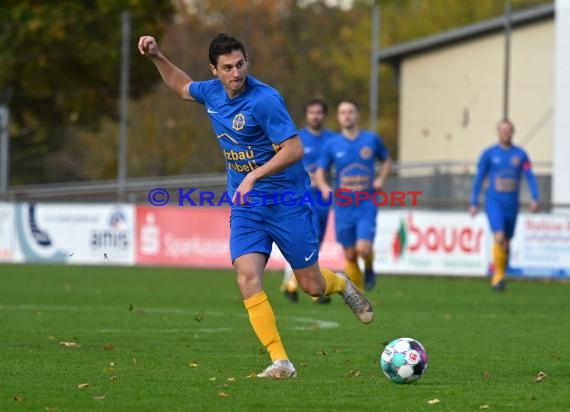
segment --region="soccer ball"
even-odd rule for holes
[[[415,382],[421,377],[428,367],[428,360],[427,353],[421,343],[416,340],[409,338],[398,338],[389,343],[382,352],[380,359],[380,367],[388,379],[395,383],[405,384]]]

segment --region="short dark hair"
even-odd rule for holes
[[[327,115],[328,111],[328,107],[326,103],[322,98],[315,97],[310,99],[304,104],[304,108],[303,112],[306,116],[307,111],[309,107],[317,105],[321,106],[322,109],[324,114]]]
[[[353,105],[357,111],[361,111],[360,110],[359,104],[354,100],[350,99],[343,99],[338,103],[337,107],[344,103],[348,103]]]
[[[513,122],[508,118],[502,118],[497,124],[497,128],[502,124],[508,124],[510,127],[513,133],[515,132],[515,128]]]
[[[234,51],[241,51],[245,58],[247,59],[247,57],[243,43],[236,38],[232,37],[225,33],[220,33],[214,38],[210,44],[209,49],[209,60],[212,65],[216,66],[218,61],[218,57],[222,55],[229,54]]]

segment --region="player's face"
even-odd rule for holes
[[[306,121],[308,126],[313,129],[318,130],[322,128],[325,116],[324,110],[320,104],[316,104],[307,107],[306,114]]]
[[[339,124],[343,129],[352,129],[357,126],[358,118],[358,112],[355,106],[351,103],[347,102],[342,102],[338,107],[337,112],[337,116]]]
[[[210,68],[212,72],[222,83],[225,89],[231,97],[236,96],[242,92],[244,88],[247,75],[247,62],[246,58],[241,51],[235,50],[231,52],[231,53],[219,56],[216,66],[210,64]]]
[[[509,145],[512,143],[513,131],[513,130],[510,124],[505,122],[501,122],[498,126],[497,130],[498,130],[499,139],[501,144],[505,145]]]

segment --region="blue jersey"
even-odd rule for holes
[[[322,129],[318,135],[316,135],[309,131],[308,128],[303,128],[298,132],[304,148],[303,164],[311,179],[311,187],[316,189],[315,177],[315,173],[318,167],[318,161],[325,144],[331,136],[335,135],[334,131],[327,129]]]
[[[518,207],[519,190],[521,178],[524,172],[531,192],[532,199],[538,202],[538,189],[536,179],[532,171],[531,164],[528,156],[524,150],[517,146],[513,146],[505,148],[497,144],[483,151],[478,163],[478,167],[476,175],[474,179],[473,188],[471,199],[471,205],[476,206],[478,203],[478,197],[485,177],[488,177],[488,186],[486,192],[487,199],[506,207],[514,208]]]
[[[205,81],[192,81],[189,89],[190,95],[198,102],[205,105],[214,131],[225,158],[228,175],[228,194],[231,198],[246,175],[256,168],[268,162],[276,153],[280,143],[298,134],[297,130],[286,108],[283,98],[276,90],[248,75],[245,89],[240,95],[232,99],[227,94],[221,82],[217,79]],[[309,178],[300,160],[275,174],[258,180],[253,188],[255,192],[266,193],[267,197],[263,199],[263,204],[273,204],[279,201],[275,193],[294,192],[296,196],[290,198],[301,198],[305,189],[309,184]]]
[[[335,185],[336,189],[348,189],[352,191],[367,191],[371,193],[374,191],[372,186],[375,176],[375,164],[376,160],[384,161],[388,159],[388,152],[381,138],[375,134],[369,131],[360,131],[359,135],[353,140],[349,139],[341,134],[337,134],[329,139],[319,160],[319,167],[328,171],[333,163],[336,170],[336,181]]]

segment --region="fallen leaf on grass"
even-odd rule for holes
[[[317,353],[323,356],[327,356],[327,353],[323,350],[321,350]]]
[[[82,383],[84,384],[79,384],[78,387],[80,389],[84,389],[89,387],[89,384],[87,383]]]
[[[537,376],[535,380],[535,382],[543,382],[547,375],[544,372],[540,371]]]
[[[360,371],[356,371],[350,370],[349,373],[350,376],[356,377],[361,376],[361,372]]]
[[[96,400],[104,400],[106,397],[106,395],[100,395],[98,396],[93,396],[93,399]]]
[[[211,381],[215,381],[216,379],[216,377],[212,377],[208,379]]]
[[[231,382],[235,381],[235,378],[233,377],[229,377],[227,380]]]
[[[137,364],[137,362],[136,357],[133,357],[132,360],[134,366],[138,365]]]
[[[254,372],[252,372],[245,378],[256,378],[257,376],[258,375]]]
[[[116,363],[114,362],[110,362],[109,365],[109,367],[114,368],[116,365]]]
[[[483,377],[486,379],[489,379],[491,375],[492,374],[488,371],[484,371],[483,373]]]
[[[60,344],[59,345],[64,347],[67,348],[76,348],[81,346],[79,344],[75,342],[70,342],[62,341],[58,343]]]
[[[229,397],[229,394],[228,394],[224,392],[219,392],[218,395],[220,397]]]
[[[191,362],[189,365],[189,366],[194,368],[198,367],[198,364],[194,362]]]
[[[432,405],[442,402],[438,399],[431,399],[433,400],[428,400],[427,403],[431,405]]]
[[[489,409],[489,405],[487,404],[482,404],[481,406],[480,404],[480,409]]]
[[[58,408],[56,407],[52,407],[46,406],[45,409],[48,412],[54,412],[58,411]]]
[[[13,401],[17,402],[21,402],[25,400],[25,397],[21,396],[14,396],[13,399]]]
[[[114,375],[110,377],[111,382],[112,381],[116,381],[118,379],[117,376]]]
[[[196,312],[194,316],[194,320],[199,323],[203,320],[204,317],[203,316],[200,312]]]
[[[128,311],[133,311],[134,307],[132,303],[129,305]]]
[[[115,348],[113,344],[108,343],[103,346],[103,350],[106,351],[113,351]]]

